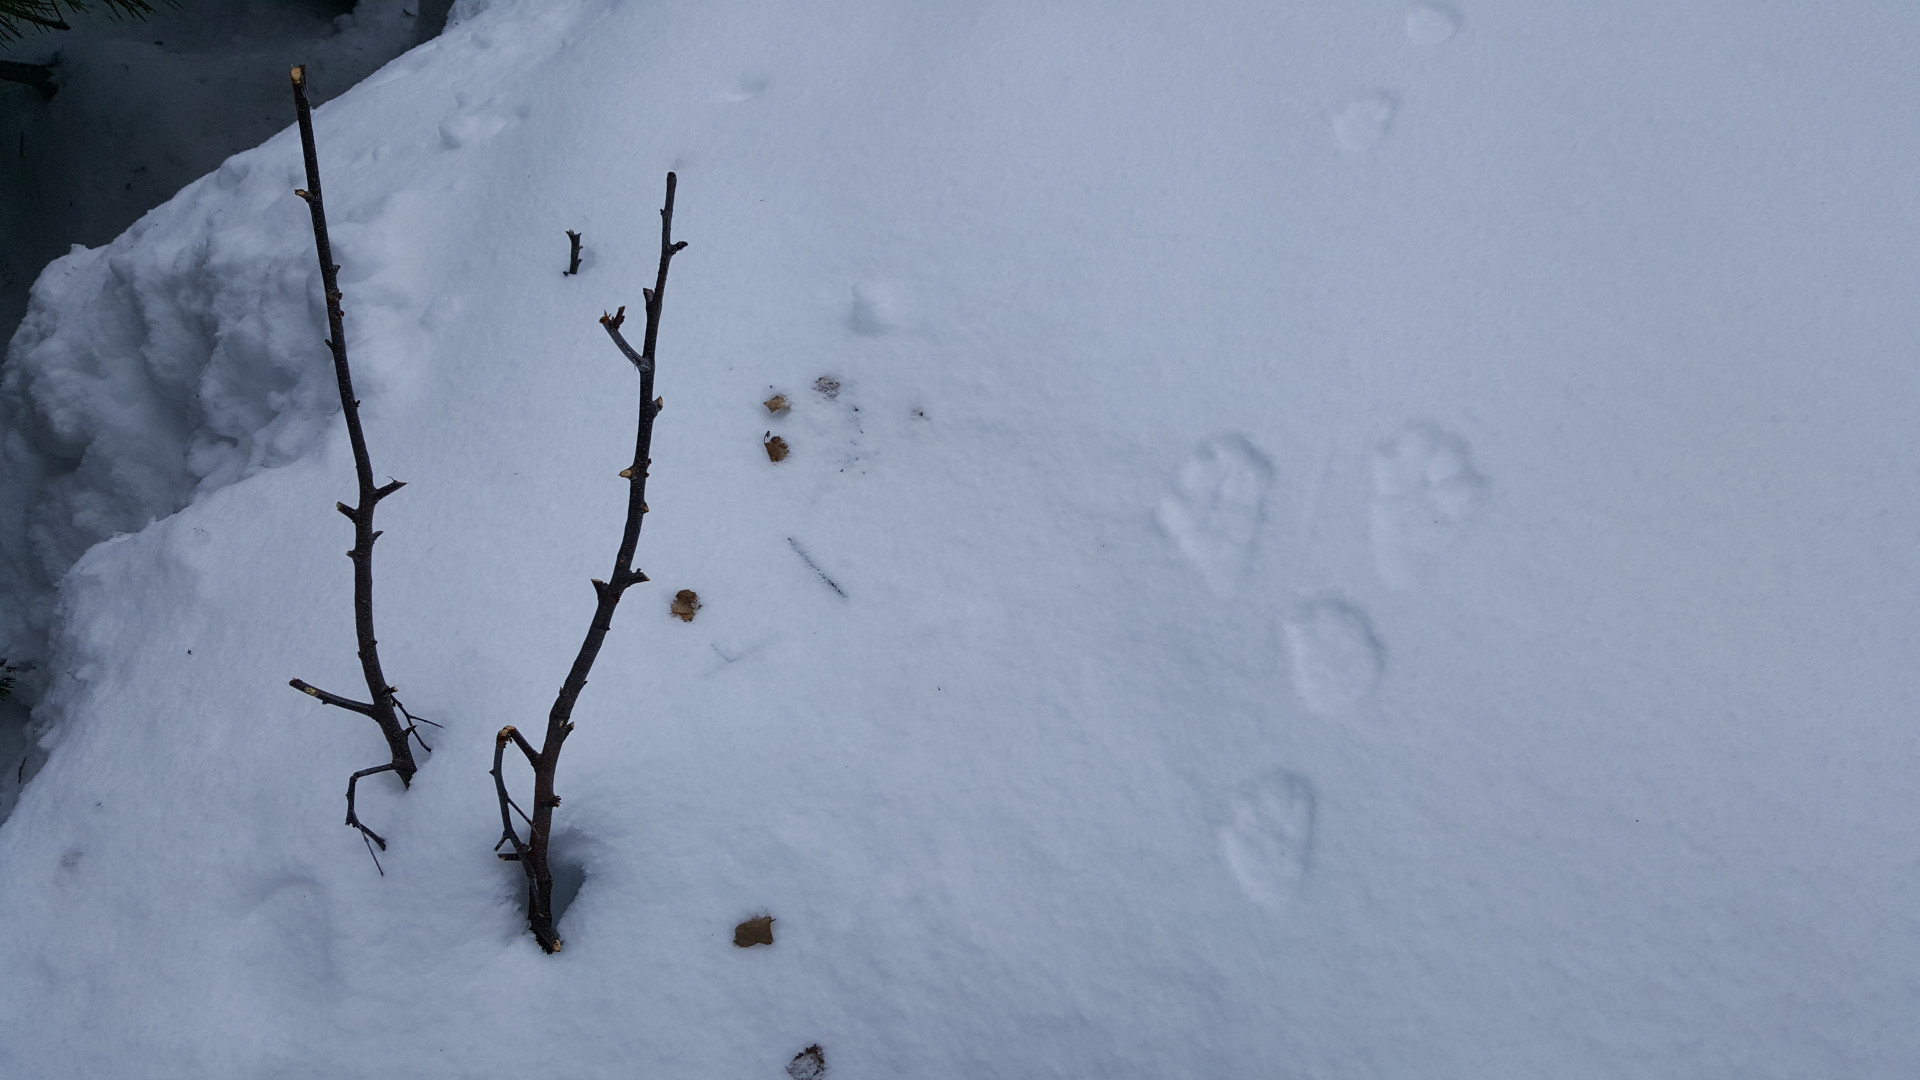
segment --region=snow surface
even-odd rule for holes
[[[393,842],[380,877],[340,815],[344,777],[383,758],[372,726],[290,691],[288,677],[354,692],[347,527],[330,505],[351,493],[291,132],[229,161],[112,243],[51,264],[1,377],[1,653],[38,659],[34,720],[46,763],[0,831],[0,1076],[778,1076],[816,1043],[831,1077],[1908,1077],[1920,1072],[1920,737],[1920,544],[1913,417],[1920,402],[1917,9],[1905,5],[1527,4],[778,5],[462,0],[448,29],[317,113],[358,386],[377,470],[410,482],[380,509],[378,614],[385,662],[411,708],[447,725],[411,791],[370,779],[361,812]],[[557,856],[576,891],[551,958],[525,933],[517,869],[496,861],[490,742],[502,723],[539,728],[619,537],[634,377],[594,321],[652,281],[662,173],[679,171],[678,258],[667,298],[643,585],[621,607],[560,766]],[[735,949],[736,922],[774,915],[774,946]],[[585,233],[583,273],[563,278],[568,227]],[[704,601],[691,624],[666,610],[681,587]]]

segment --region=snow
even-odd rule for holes
[[[345,776],[384,759],[373,725],[288,690],[287,678],[354,693],[347,527],[330,505],[351,493],[292,131],[232,159],[109,244],[52,263],[0,376],[0,655],[30,659],[40,768],[0,831],[0,1076],[766,1075],[822,1057],[831,1077],[1911,1076],[1920,1066],[1920,812],[1912,797],[1920,601],[1916,341],[1915,86],[1908,71],[1920,10],[1653,4],[1059,5],[644,5],[601,0],[462,0],[445,31],[318,110],[316,122],[357,381],[376,471],[409,482],[380,508],[376,599],[383,659],[409,708],[446,725],[411,790],[370,778],[360,812],[391,841],[381,877],[340,815]],[[651,283],[665,170],[681,178],[657,389],[662,396],[638,586],[620,607],[560,764],[556,856],[576,892],[549,957],[526,934],[517,869],[493,859],[492,735],[503,723],[538,730],[619,539],[635,377],[594,321]],[[774,945],[735,948],[737,922],[773,915]],[[582,273],[565,277],[567,228],[585,235]],[[668,612],[683,587],[703,602],[691,623]]]

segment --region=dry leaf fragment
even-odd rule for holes
[[[830,376],[823,375],[814,382],[814,390],[829,400],[836,400],[842,388],[841,383],[836,379]]]
[[[827,1067],[822,1049],[817,1043],[806,1048],[794,1057],[786,1068],[787,1074],[795,1080],[818,1080],[826,1075]]]
[[[670,605],[670,613],[685,622],[692,622],[696,612],[703,606],[696,593],[689,589],[682,589],[676,593]]]
[[[762,403],[770,413],[782,413],[790,410],[790,403],[784,394],[775,394]]]
[[[781,436],[773,436],[770,431],[763,435],[763,445],[771,462],[777,463],[782,461],[789,455],[789,446]]]
[[[746,948],[758,945],[772,945],[774,941],[772,926],[775,920],[771,915],[763,914],[743,921],[736,926],[733,943],[737,948]]]

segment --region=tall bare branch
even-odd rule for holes
[[[654,395],[655,353],[665,287],[672,257],[687,246],[672,239],[672,220],[677,179],[669,171],[661,217],[661,246],[655,287],[644,289],[646,324],[642,347],[637,353],[621,333],[626,308],[599,320],[617,348],[634,364],[639,376],[639,403],[633,463],[619,474],[629,482],[629,502],[623,536],[608,580],[593,579],[597,602],[587,633],[551,709],[542,746],[537,751],[511,726],[502,729],[497,738],[493,772],[504,828],[499,846],[512,846],[499,857],[520,863],[528,881],[528,916],[531,931],[546,953],[559,952],[563,944],[556,932],[552,907],[553,881],[548,859],[553,810],[561,801],[554,791],[557,763],[564,742],[574,728],[571,716],[611,625],[614,611],[627,588],[649,579],[632,565],[646,509],[645,494],[654,421],[662,405]],[[524,840],[510,815],[519,809],[509,796],[501,766],[508,743],[517,745],[534,770],[534,800]]]
[[[377,488],[353,388],[344,330],[342,302],[326,219],[304,65],[290,71],[308,186],[295,192],[310,209],[328,317],[330,349],[355,465],[359,501],[353,508],[338,502],[335,508],[353,523],[355,543],[348,553],[354,569],[354,612],[358,653],[370,700],[364,703],[324,691],[296,678],[289,685],[327,704],[374,719],[391,751],[389,763],[355,773],[349,782],[346,824],[359,830],[370,844],[385,850],[385,840],[359,820],[355,807],[355,785],[362,776],[392,770],[407,787],[418,769],[408,740],[420,738],[414,718],[398,701],[383,672],[377,648],[373,615],[373,544],[381,534],[372,527],[377,504],[404,485],[395,479]]]

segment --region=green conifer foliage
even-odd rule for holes
[[[70,29],[62,15],[69,13],[78,13],[96,6],[116,17],[143,17],[155,11],[153,5],[145,0],[0,0],[0,42],[13,41],[36,29]]]

